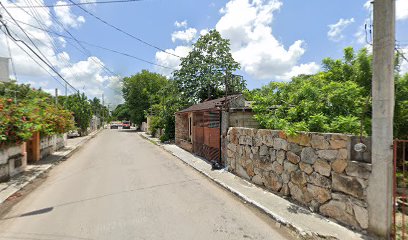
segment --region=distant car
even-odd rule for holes
[[[119,122],[111,122],[110,127],[110,129],[118,129],[121,125],[121,123]]]
[[[67,133],[67,137],[70,138],[79,137],[80,135],[78,130],[74,130],[70,131]]]
[[[123,121],[122,124],[122,129],[130,129],[130,121]]]

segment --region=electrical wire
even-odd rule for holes
[[[102,4],[121,3],[135,2],[139,2],[144,0],[113,0],[111,1],[101,1],[85,2],[73,3],[69,3],[53,5],[41,5],[25,6],[22,5],[18,7],[20,8],[50,8],[59,7],[72,6],[85,5]],[[8,8],[17,8],[17,6],[12,6]]]
[[[133,55],[116,50],[105,47],[95,44],[80,40],[76,40],[79,42],[90,46],[108,51],[135,59],[152,65],[171,70],[176,70],[176,69],[162,65],[158,64],[152,62],[138,57]],[[43,29],[38,28],[38,27],[31,24],[16,20],[22,24],[50,33],[61,37],[74,40],[74,38],[59,33],[54,31]],[[75,48],[75,45],[71,45],[74,46]],[[78,47],[77,50],[79,50]]]
[[[30,57],[35,63],[45,71],[55,80],[62,86],[65,87],[63,83],[62,83],[53,75],[41,64],[31,55],[22,47],[15,41],[2,29],[0,30],[5,34],[7,38],[11,38],[13,40],[17,47],[18,47]],[[13,31],[8,30],[11,32]]]
[[[10,44],[9,45],[9,40],[6,33],[4,32],[3,32],[6,38],[6,43],[8,50],[9,55],[11,63],[12,69],[14,76],[15,80],[19,80],[18,79],[15,66],[11,51]]]
[[[1,22],[2,24],[5,28],[7,34],[12,40],[16,42],[20,42],[24,44],[31,52],[45,64],[64,81],[68,85],[73,89],[78,92],[79,92],[76,88],[71,85],[65,78],[61,76],[61,74],[56,71],[56,69],[45,60],[36,52],[26,43],[22,40],[20,39],[16,39],[11,33],[6,24],[2,21]]]
[[[128,36],[142,43],[155,49],[170,55],[174,56],[178,58],[182,58],[181,57],[173,53],[167,51],[161,48],[150,43],[139,38],[112,24],[101,18],[79,5],[75,5],[77,4],[71,0],[67,0],[69,1],[76,6],[86,13],[100,21],[106,25]]]

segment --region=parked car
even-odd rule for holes
[[[121,123],[119,122],[112,122],[110,125],[110,129],[118,129],[119,127],[120,125],[121,127]]]
[[[67,137],[70,138],[79,137],[80,135],[79,131],[77,130],[72,130],[67,133]]]
[[[122,129],[130,129],[130,121],[123,121],[122,124]]]

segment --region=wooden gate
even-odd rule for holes
[[[212,161],[212,160],[220,162],[220,114],[217,110],[213,112],[198,112],[194,113],[193,119],[193,152],[198,155],[208,160]]]

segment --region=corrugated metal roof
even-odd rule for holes
[[[178,113],[190,112],[197,111],[218,109],[224,104],[225,98],[226,97],[222,97],[222,98],[215,99],[213,100],[205,101],[201,103],[190,106],[190,107],[180,111]],[[227,101],[230,101],[237,98],[243,94],[237,94],[235,95],[231,95],[227,96]]]

